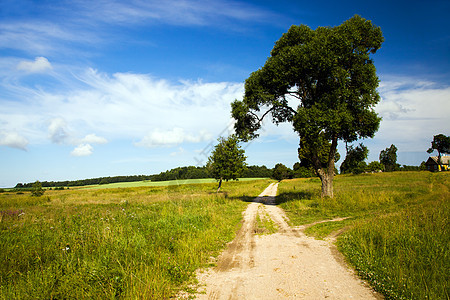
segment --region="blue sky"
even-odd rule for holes
[[[450,134],[450,40],[449,1],[235,1],[221,0],[139,1],[81,0],[51,1],[1,0],[0,9],[0,187],[10,187],[19,182],[69,180],[120,175],[154,174],[178,166],[204,164],[217,138],[230,132],[230,102],[242,98],[244,79],[264,64],[275,42],[292,25],[306,24],[314,29],[318,26],[335,26],[357,14],[380,26],[386,39],[382,47],[373,57],[381,81],[379,89],[382,99],[375,109],[384,118],[375,138],[361,141],[369,147],[369,161],[378,160],[379,152],[394,143],[398,149],[398,163],[417,165],[428,157],[426,152],[434,135],[439,133]],[[291,167],[297,160],[298,138],[288,123],[278,127],[266,122],[258,139],[244,145],[249,164],[273,166],[280,161]],[[342,158],[346,155],[341,143],[339,148]]]

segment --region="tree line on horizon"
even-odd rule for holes
[[[112,177],[101,177],[77,180],[55,181],[44,181],[40,182],[43,188],[57,188],[105,184],[124,182],[151,181],[161,181],[178,180],[193,179],[214,178],[206,166],[197,167],[195,166],[186,166],[184,167],[179,167],[156,174],[150,175],[110,176]],[[240,178],[268,178],[272,177],[273,169],[262,166],[248,166]],[[17,189],[28,189],[33,187],[34,182],[28,183],[17,183],[15,187]]]

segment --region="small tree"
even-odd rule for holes
[[[231,136],[226,139],[222,137],[218,139],[219,143],[212,152],[210,157],[208,159],[207,166],[210,171],[212,176],[220,182],[217,190],[217,192],[221,189],[222,180],[228,181],[229,180],[235,180],[242,175],[246,168],[246,156],[244,155],[245,151],[239,146],[237,136]]]
[[[434,136],[433,135],[433,140],[431,143],[431,147],[426,151],[431,154],[435,149],[438,153],[438,162],[440,166],[441,164],[441,155],[450,153],[450,136],[446,136],[443,134],[439,134]]]
[[[39,197],[43,195],[45,191],[42,188],[42,184],[38,181],[37,181],[33,183],[31,192],[32,196],[34,196]]]
[[[365,165],[364,161],[367,157],[369,152],[368,148],[361,143],[355,148],[351,145],[347,147],[347,154],[345,159],[340,167],[341,174],[351,173],[358,174],[364,172]]]
[[[392,144],[389,148],[385,148],[387,149],[381,151],[379,157],[380,163],[382,163],[385,167],[385,171],[392,171],[396,170],[397,166],[397,150],[396,146]]]

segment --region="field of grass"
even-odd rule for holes
[[[204,178],[202,179],[184,179],[180,180],[160,181],[148,181],[126,182],[111,183],[109,184],[97,185],[82,187],[79,188],[93,189],[116,188],[124,188],[141,187],[148,186],[146,187],[163,186],[167,186],[189,184],[214,183],[218,180],[211,178]],[[237,181],[250,181],[268,179],[266,178],[241,178]]]
[[[20,194],[10,192],[0,193],[0,299],[110,299],[114,298],[151,299],[167,299],[193,280],[193,273],[197,268],[207,265],[211,256],[217,255],[234,236],[248,201],[256,197],[269,184],[269,180],[225,182],[219,195],[215,193],[217,183],[211,183],[102,189],[74,189],[59,191],[46,191],[42,197],[33,197],[27,192]]]
[[[396,172],[390,173],[336,176],[335,181],[335,199],[320,199],[320,181],[316,179],[301,179],[282,182],[279,186],[278,202],[285,209],[294,226],[337,217],[351,217],[345,221],[321,223],[309,228],[306,232],[319,238],[345,227],[345,233],[338,238],[338,247],[363,278],[367,280],[388,299],[449,299],[450,279],[450,226],[449,222],[450,210],[450,172],[441,173],[419,172]]]

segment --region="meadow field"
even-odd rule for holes
[[[122,182],[106,184],[78,187],[74,187],[77,188],[94,189],[117,188],[145,187],[169,186],[178,185],[190,184],[213,183],[218,182],[215,178],[203,178],[201,179],[182,179],[178,180],[158,181],[149,181],[151,180],[146,181],[126,182]],[[240,178],[239,181],[246,181],[263,180],[268,178]]]
[[[223,192],[216,194],[217,183],[209,183],[126,188],[53,190],[47,191],[40,197],[32,197],[29,192],[21,193],[4,192],[0,194],[0,299],[110,299],[117,298],[150,299],[167,299],[192,280],[194,270],[209,263],[211,256],[216,256],[233,237],[240,224],[242,213],[249,201],[258,195],[272,181],[268,180],[224,182]]]
[[[211,256],[217,256],[227,243],[232,240],[240,226],[243,212],[250,201],[259,195],[273,180],[265,179],[224,183],[220,193],[216,193],[217,183],[173,182],[158,186],[120,187],[60,190],[47,190],[42,197],[32,197],[30,193],[0,192],[0,299],[168,299],[193,282],[195,269],[211,264]],[[408,172],[395,172],[378,174],[340,175],[335,177],[335,199],[320,199],[320,180],[316,178],[285,180],[279,184],[277,202],[288,214],[292,226],[340,217],[348,217],[344,221],[321,223],[307,228],[307,233],[321,239],[333,233],[341,232],[336,243],[340,250],[361,276],[389,299],[449,299],[450,249],[449,219],[450,173]],[[260,228],[270,232],[277,230],[257,219]]]
[[[437,173],[423,172],[394,172],[386,173],[336,176],[334,184],[335,190],[335,199],[320,199],[320,181],[316,179],[299,179],[282,182],[279,186],[278,202],[290,218],[292,225],[308,224],[317,221],[341,217],[348,217],[345,221],[321,223],[308,228],[305,233],[322,239],[333,232],[344,232],[337,239],[338,248],[355,268],[361,277],[367,280],[378,291],[385,295],[387,299],[449,299],[450,277],[450,226],[449,222],[450,210],[450,172]]]

